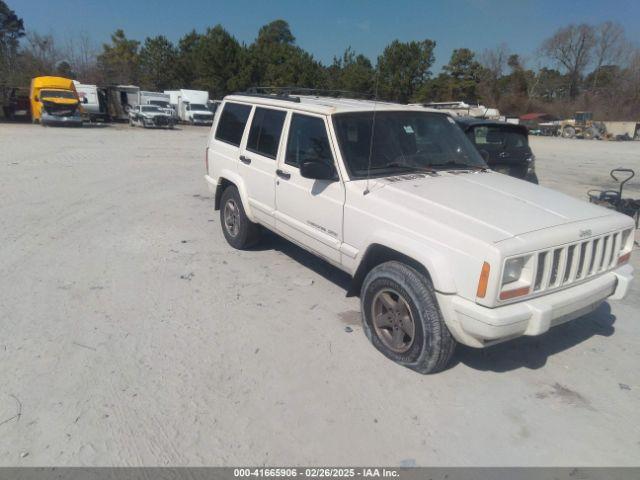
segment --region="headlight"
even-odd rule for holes
[[[504,265],[499,296],[500,300],[507,300],[522,296],[527,295],[531,292],[532,272],[532,255],[517,257],[508,259]]]
[[[525,263],[526,257],[519,257],[507,260],[504,267],[502,281],[502,285],[512,283],[520,279]]]
[[[633,234],[633,230],[626,230],[622,232],[621,241],[621,246],[620,250],[618,254],[618,258],[617,265],[621,265],[627,263],[630,259],[635,239]]]
[[[527,160],[528,163],[527,168],[527,173],[530,174],[534,173],[535,171],[535,159],[536,161],[535,155],[532,154]]]

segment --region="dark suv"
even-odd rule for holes
[[[528,131],[525,126],[490,120],[463,117],[459,117],[454,119],[471,141],[491,168],[496,171],[538,184],[538,180],[535,170],[535,157],[529,146],[528,139]]]

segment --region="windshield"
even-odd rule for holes
[[[42,98],[54,98],[73,99],[77,99],[75,92],[68,90],[42,90],[40,96]]]
[[[375,113],[375,129],[372,142],[373,112],[350,113],[334,115],[333,120],[341,151],[350,175],[354,178],[392,175],[409,171],[443,168],[486,168],[486,164],[463,133],[448,116],[436,113],[413,111],[383,111]]]
[[[163,108],[167,108],[169,107],[169,103],[165,101],[157,100],[152,100],[148,103],[151,105],[154,105]]]
[[[468,132],[469,139],[479,147],[502,150],[509,150],[528,147],[527,136],[519,129],[507,126],[500,126],[476,126]]]
[[[191,110],[200,110],[200,111],[204,110],[204,111],[208,110],[207,107],[201,104],[191,104],[189,108]]]
[[[148,105],[146,106],[142,106],[141,108],[143,112],[158,112],[161,110],[156,106]]]

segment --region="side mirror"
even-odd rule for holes
[[[324,162],[318,161],[304,161],[300,167],[300,175],[305,178],[320,180],[335,180],[335,176],[336,172],[333,166]]]
[[[34,98],[34,101],[38,102],[39,101],[39,97],[37,94]]]
[[[83,99],[83,103],[86,104],[88,103],[88,101],[87,97],[84,97]]]

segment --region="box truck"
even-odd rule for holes
[[[211,125],[213,121],[213,114],[207,107],[209,96],[208,92],[204,91],[181,89],[178,94],[177,103],[177,107],[178,116],[181,122],[196,125]]]
[[[32,121],[44,125],[62,124],[78,126],[82,126],[82,120],[80,110],[80,102],[73,81],[67,78],[51,76],[34,77],[31,82],[30,93],[30,101]]]

